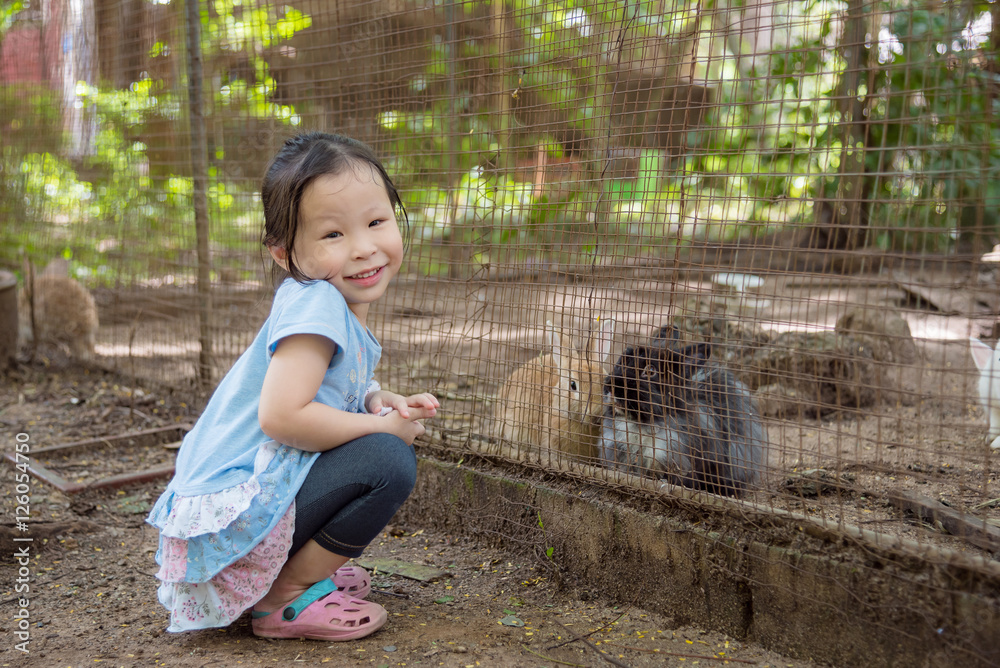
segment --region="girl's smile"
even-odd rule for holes
[[[361,273],[356,275],[348,278],[356,280],[363,280],[371,277],[377,275],[381,270],[382,272],[383,267],[378,267],[370,271]]]
[[[352,312],[364,323],[370,304],[382,296],[402,264],[403,246],[393,207],[383,183],[374,171],[362,166],[356,166],[339,174],[328,174],[318,177],[308,185],[302,195],[299,209],[300,223],[292,251],[293,260],[302,272],[311,279],[328,281],[340,291]],[[287,254],[284,248],[271,247],[272,257],[287,269]]]

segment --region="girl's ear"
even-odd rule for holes
[[[276,263],[287,272],[288,270],[288,254],[285,248],[277,245],[268,245],[267,247],[269,252]]]

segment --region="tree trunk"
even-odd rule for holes
[[[841,39],[841,50],[847,64],[841,80],[838,104],[841,117],[841,135],[842,146],[836,190],[830,197],[824,193],[814,206],[814,218],[817,232],[814,236],[815,247],[833,250],[853,250],[865,245],[867,236],[870,206],[869,199],[871,184],[865,172],[869,122],[869,102],[875,78],[866,43],[867,36],[872,33],[869,7],[864,0],[849,0],[843,35]]]

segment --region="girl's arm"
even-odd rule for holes
[[[273,354],[262,387],[258,415],[261,428],[267,436],[282,444],[308,451],[325,451],[365,435],[375,433],[392,433],[411,445],[416,437],[424,433],[424,426],[416,420],[432,416],[435,410],[421,405],[411,407],[406,418],[397,410],[384,417],[344,411],[316,402],[315,398],[335,350],[335,344],[327,338],[316,335],[300,334],[282,339]]]

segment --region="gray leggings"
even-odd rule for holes
[[[416,482],[416,458],[413,448],[394,435],[380,433],[365,436],[322,453],[314,463],[295,499],[296,511],[293,540],[289,555],[294,555],[309,539],[315,539],[320,546],[338,555],[353,558],[359,557],[370,542],[376,538],[410,494]]]

